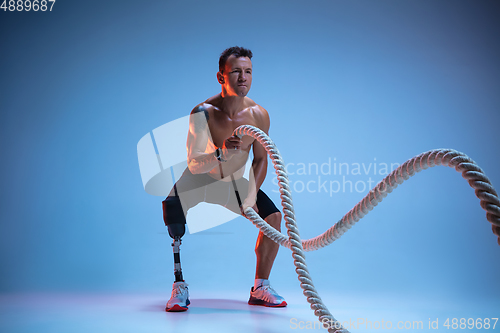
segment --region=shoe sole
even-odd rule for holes
[[[256,299],[249,299],[248,303],[249,305],[253,305],[269,307],[286,307],[287,305],[286,301],[284,301],[279,304],[275,304],[267,302],[262,300]]]
[[[183,312],[188,310],[188,307],[186,306],[190,305],[190,301],[188,299],[185,307],[179,306],[181,305],[176,304],[173,306],[169,308],[168,307],[164,310],[167,312]]]

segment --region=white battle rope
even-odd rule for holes
[[[486,216],[488,221],[496,226],[500,226],[500,201],[497,194],[490,181],[479,166],[465,154],[449,149],[441,149],[431,150],[416,156],[404,163],[378,183],[369,193],[333,226],[322,234],[309,240],[301,240],[296,223],[288,178],[283,161],[274,143],[264,132],[257,128],[249,125],[245,125],[237,127],[232,134],[241,137],[245,135],[253,137],[265,148],[273,163],[277,175],[288,238],[266,223],[250,206],[244,212],[246,217],[250,220],[268,237],[277,243],[292,250],[292,255],[300,283],[303,292],[319,320],[329,332],[348,332],[333,316],[323,303],[314,286],[307,268],[304,251],[311,251],[327,246],[339,238],[358,221],[362,218],[400,184],[422,170],[439,165],[452,167],[461,174],[475,190],[475,194],[480,200],[481,207],[487,212]]]

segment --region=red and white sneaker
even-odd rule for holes
[[[170,312],[179,312],[188,310],[188,306],[190,303],[189,299],[188,284],[184,282],[175,282],[173,285],[171,297],[169,301],[167,302],[165,311]]]
[[[254,291],[254,287],[251,288],[250,296],[248,304],[253,305],[257,305],[269,307],[285,307],[288,305],[282,296],[281,296],[270,286],[269,281],[265,281],[263,284],[259,286]]]

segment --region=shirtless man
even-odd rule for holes
[[[260,188],[266,176],[267,166],[267,152],[253,137],[245,136],[241,139],[231,135],[239,125],[252,125],[267,133],[270,125],[269,115],[266,110],[247,97],[252,81],[252,51],[238,47],[227,48],[220,56],[217,79],[222,89],[221,93],[196,106],[191,113],[189,131],[187,140],[188,160],[188,167],[163,203],[164,220],[170,235],[173,239],[175,275],[171,299],[167,302],[166,311],[186,311],[189,304],[188,288],[182,277],[179,252],[180,240],[185,232],[185,216],[190,208],[202,201],[219,204],[237,213],[241,212],[248,207],[253,207],[266,222],[280,231],[281,214],[274,204]],[[259,232],[255,250],[257,261],[254,286],[251,288],[249,304],[273,307],[283,307],[287,305],[284,299],[271,288],[268,278],[279,247],[277,244]],[[253,158],[250,181],[242,177],[250,150],[253,149]]]

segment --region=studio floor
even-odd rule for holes
[[[319,324],[299,290],[288,290],[282,293],[287,296],[288,308],[269,308],[247,305],[247,293],[232,292],[222,299],[215,291],[192,294],[190,309],[185,313],[166,313],[164,307],[169,294],[100,294],[66,293],[49,294],[45,293],[3,294],[0,298],[0,333],[39,333],[138,332],[244,332],[263,333],[297,331],[326,331]],[[474,318],[474,326],[480,317],[484,323],[486,318],[499,317],[500,305],[494,302],[461,304],[421,299],[404,300],[397,297],[352,296],[332,295],[321,296],[335,317],[346,325],[353,332],[366,332],[376,330],[386,330],[416,332],[467,331],[471,332],[484,331],[500,331],[500,323],[493,330],[494,318],[491,321],[489,329],[466,328],[461,330],[459,320],[456,329],[452,327],[454,317]],[[448,327],[445,320],[449,318]]]

